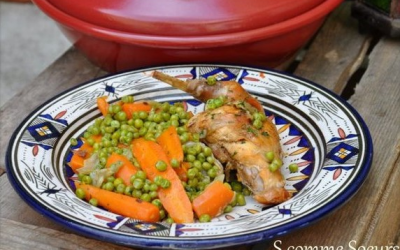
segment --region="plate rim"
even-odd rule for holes
[[[183,248],[190,246],[191,247],[211,248],[227,246],[232,246],[238,244],[250,244],[284,235],[314,223],[341,207],[355,195],[365,181],[370,171],[373,158],[373,141],[368,127],[362,117],[353,106],[340,96],[329,89],[312,81],[291,73],[265,67],[249,66],[237,64],[195,63],[189,63],[185,64],[178,64],[162,65],[150,67],[145,67],[107,74],[75,85],[48,99],[37,107],[26,116],[13,132],[8,143],[5,160],[7,176],[13,188],[24,201],[37,212],[51,219],[57,223],[71,230],[80,235],[87,236],[91,238],[108,242],[127,246],[146,247],[160,247],[171,246]],[[350,185],[344,189],[340,195],[333,199],[317,210],[310,214],[298,219],[276,227],[242,235],[214,238],[216,239],[187,239],[183,238],[159,239],[150,239],[143,237],[128,236],[107,231],[99,230],[86,225],[71,221],[67,218],[48,209],[42,203],[37,203],[35,199],[29,195],[25,189],[18,185],[15,174],[12,170],[12,154],[13,142],[17,136],[21,129],[32,116],[45,106],[71,91],[87,85],[96,81],[114,76],[132,73],[132,74],[146,70],[189,67],[208,67],[206,66],[244,69],[248,69],[257,71],[270,72],[302,81],[310,85],[314,88],[319,89],[338,101],[341,105],[345,106],[354,117],[365,137],[365,154],[364,163]]]

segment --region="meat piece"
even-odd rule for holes
[[[285,183],[281,172],[278,170],[272,172],[269,168],[269,163],[265,155],[268,151],[279,157],[281,156],[281,147],[279,141],[279,136],[274,125],[270,120],[265,120],[261,129],[258,129],[251,125],[251,118],[248,112],[234,105],[224,105],[224,106],[211,110],[204,111],[196,115],[189,121],[188,128],[191,132],[195,132],[205,136],[201,140],[208,145],[213,151],[215,157],[223,163],[228,164],[229,168],[236,169],[238,180],[248,187],[253,193],[253,197],[259,202],[265,204],[277,204],[287,200],[292,195],[284,189]]]
[[[234,169],[237,171],[237,178],[253,192],[253,197],[259,202],[265,204],[278,204],[285,201],[291,197],[291,194],[284,188],[285,182],[280,169],[270,169],[271,161],[267,159],[266,152],[272,152],[276,159],[280,160],[282,153],[279,139],[279,135],[275,126],[269,119],[264,119],[261,126],[255,127],[252,120],[255,114],[263,111],[261,104],[253,97],[238,83],[234,81],[218,81],[209,85],[205,79],[196,79],[183,81],[156,71],[144,73],[180,89],[205,102],[211,99],[222,97],[225,101],[222,106],[214,109],[210,109],[195,115],[189,120],[188,129],[192,132],[201,134],[201,140],[211,148],[216,158],[226,165],[227,171]]]

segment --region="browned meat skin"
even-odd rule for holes
[[[225,105],[217,109],[205,111],[194,116],[189,122],[188,129],[192,132],[196,132],[206,136],[202,140],[211,147],[216,157],[223,163],[228,163],[229,166],[237,170],[237,178],[252,191],[256,200],[261,203],[266,204],[278,204],[292,197],[284,188],[285,183],[282,175],[279,170],[272,172],[269,169],[269,164],[265,157],[265,153],[270,151],[274,152],[276,156],[280,156],[282,152],[279,142],[279,136],[274,125],[268,119],[264,123],[262,129],[257,129],[252,126],[249,114],[244,110],[233,105]]]

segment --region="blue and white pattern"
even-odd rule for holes
[[[93,120],[101,115],[96,108],[96,98],[108,95],[108,101],[113,102],[126,95],[134,95],[136,100],[154,100],[162,102],[185,101],[188,110],[198,113],[204,109],[204,105],[181,91],[166,85],[143,74],[144,70],[121,73],[96,80],[77,87],[45,103],[28,117],[15,132],[9,146],[7,158],[7,171],[11,181],[26,202],[45,215],[76,231],[112,242],[141,247],[208,248],[254,242],[273,237],[287,232],[318,219],[348,200],[360,186],[368,173],[372,157],[372,143],[367,127],[357,113],[347,103],[328,91],[312,83],[274,71],[234,66],[212,65],[185,65],[155,68],[182,79],[215,76],[221,80],[236,80],[262,103],[267,116],[275,123],[279,132],[284,153],[282,172],[286,180],[286,188],[295,195],[292,199],[273,207],[266,207],[247,197],[247,206],[234,208],[232,212],[216,218],[210,223],[177,224],[155,223],[146,223],[121,216],[90,205],[75,197],[71,184],[75,178],[68,166],[70,155],[69,139],[82,133]],[[299,166],[298,173],[290,173],[288,165],[296,162]]]

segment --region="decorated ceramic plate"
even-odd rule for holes
[[[12,185],[24,200],[40,213],[80,234],[118,244],[149,248],[216,248],[256,242],[272,238],[308,224],[324,216],[348,200],[359,188],[368,174],[372,158],[372,142],[367,127],[358,113],[345,101],[330,92],[311,82],[278,72],[256,68],[221,65],[179,65],[132,71],[108,76],[85,83],[67,91],[46,102],[26,118],[14,133],[7,152],[7,172]],[[101,114],[96,107],[96,97],[107,96],[110,102],[115,101],[126,95],[133,95],[136,100],[155,100],[161,102],[184,102],[186,109],[196,114],[204,109],[204,104],[185,93],[147,76],[143,72],[155,69],[181,79],[215,76],[220,80],[236,80],[262,103],[266,114],[276,125],[284,153],[282,170],[286,183],[286,189],[293,194],[292,198],[276,206],[263,206],[247,195],[245,206],[235,206],[231,212],[222,214],[208,223],[169,224],[164,222],[149,223],[125,217],[91,205],[76,197],[72,183],[76,177],[67,164],[71,157],[70,137],[77,138]],[[293,173],[287,167],[292,163],[297,163],[299,170]]]

